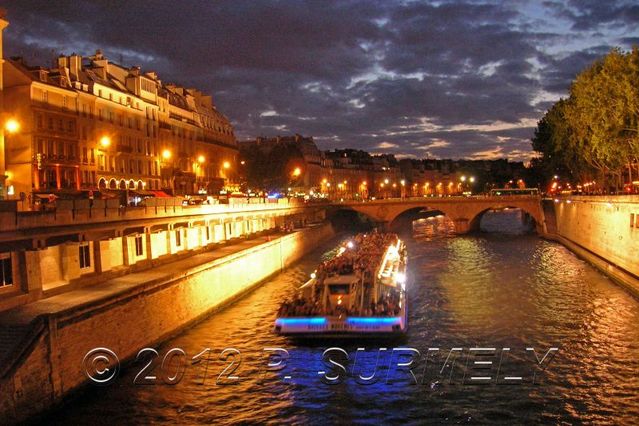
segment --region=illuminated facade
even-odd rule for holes
[[[5,114],[19,124],[19,130],[6,137],[6,186],[16,198],[38,194],[61,193],[78,194],[83,191],[131,190],[141,192],[162,191],[174,194],[216,193],[235,177],[238,149],[229,119],[216,110],[211,97],[196,90],[163,83],[154,72],[142,73],[138,67],[127,68],[111,62],[99,51],[89,58],[76,55],[58,57],[57,68],[31,67],[19,58],[6,60],[3,69]]]

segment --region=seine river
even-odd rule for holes
[[[639,302],[560,245],[526,234],[518,235],[517,211],[483,218],[483,230],[502,231],[460,237],[451,235],[449,225],[440,217],[416,221],[413,236],[406,238],[409,252],[409,332],[406,340],[394,342],[294,342],[270,333],[279,303],[304,281],[335,242],[322,248],[231,306],[157,347],[159,355],[152,367],[138,376],[138,380],[152,384],[133,384],[145,363],[140,361],[127,366],[109,387],[90,386],[74,396],[62,407],[46,416],[47,423],[124,423],[219,424],[240,422],[313,424],[340,423],[495,423],[515,424],[546,423],[637,423],[639,412]],[[322,363],[323,350],[331,346],[344,348],[350,359],[332,357],[348,371],[339,385],[324,384],[320,371],[342,371]],[[282,370],[268,367],[264,348],[285,348],[289,355]],[[395,365],[409,362],[411,352],[392,348],[415,348],[421,355],[421,361],[414,360],[412,373]],[[175,350],[163,369],[160,360],[173,348],[183,349],[185,356]],[[177,371],[185,373],[178,385],[167,384]],[[374,378],[365,383],[353,376],[370,376],[375,372]],[[154,374],[157,379],[143,379]]]

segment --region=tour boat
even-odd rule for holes
[[[380,233],[371,233],[357,235],[340,247],[336,256],[320,265],[307,282],[300,288],[294,301],[284,302],[278,314],[274,330],[277,334],[296,337],[328,337],[332,336],[349,337],[396,336],[404,334],[407,328],[406,281],[406,268],[407,258],[405,246],[396,234]]]

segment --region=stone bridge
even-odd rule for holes
[[[543,232],[545,228],[545,220],[541,203],[541,197],[529,195],[516,195],[512,196],[431,197],[400,198],[366,201],[353,201],[335,202],[332,206],[332,215],[341,210],[348,210],[363,214],[374,222],[383,224],[388,228],[393,228],[404,220],[412,220],[425,212],[433,211],[439,211],[454,222],[456,232],[462,234],[478,229],[481,217],[487,210],[498,210],[508,208],[519,208],[534,219],[538,232]]]

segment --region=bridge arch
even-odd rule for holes
[[[398,219],[402,219],[402,214],[410,216],[412,212],[424,210],[438,210],[454,222],[456,233],[463,234],[478,228],[481,217],[485,212],[492,209],[499,210],[507,207],[520,208],[533,218],[539,231],[543,229],[544,219],[540,198],[536,196],[476,196],[472,197],[439,197],[396,199],[359,202],[335,203],[333,208],[354,210],[371,218],[376,223],[391,225]]]
[[[388,222],[388,229],[394,232],[400,232],[403,230],[412,229],[412,224],[415,220],[424,219],[431,217],[436,217],[442,215],[453,222],[453,217],[439,206],[435,207],[425,206],[411,206],[401,211],[395,212]]]
[[[543,222],[543,218],[538,213],[531,209],[525,207],[514,205],[498,205],[496,206],[480,209],[472,213],[472,217],[469,218],[468,227],[468,231],[478,231],[480,228],[480,222],[485,213],[492,211],[503,211],[509,209],[519,209],[527,216],[531,218],[535,229],[539,232]]]
[[[372,216],[349,207],[345,206],[340,206],[339,208],[333,209],[327,212],[327,217],[330,221],[334,229],[339,230],[351,229],[362,230],[370,229],[379,224],[379,222]]]

